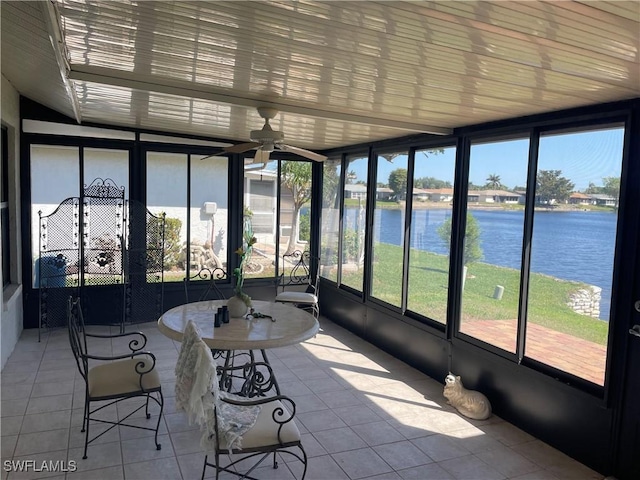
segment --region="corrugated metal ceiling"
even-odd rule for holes
[[[246,141],[250,131],[263,125],[254,107],[269,104],[281,110],[271,126],[284,131],[287,142],[304,148],[323,149],[422,132],[445,133],[454,127],[640,96],[640,1],[547,2],[543,1],[339,2],[301,1],[240,2],[234,1],[200,2],[95,2],[64,0],[56,2],[59,18],[42,3],[2,1],[2,72],[21,93],[72,117],[73,113],[47,32],[59,26],[65,46],[58,49],[68,58],[70,83],[77,99],[81,120]]]

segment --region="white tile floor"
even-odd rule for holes
[[[443,384],[426,376],[322,317],[321,333],[303,344],[268,351],[282,391],[296,401],[298,425],[303,433],[303,444],[309,456],[307,479],[467,479],[471,480],[508,479],[519,480],[598,479],[602,476],[495,416],[486,421],[471,421],[461,416],[445,403],[442,393]],[[2,460],[33,460],[41,467],[43,461],[76,461],[78,471],[71,473],[47,472],[3,472],[2,479],[43,478],[76,480],[145,479],[190,480],[200,478],[204,455],[199,445],[199,431],[189,424],[184,413],[176,411],[174,399],[174,367],[180,345],[161,335],[153,322],[139,326],[148,336],[148,348],[157,354],[165,398],[165,411],[160,428],[161,451],[157,451],[149,432],[121,427],[112,430],[89,447],[87,460],[82,460],[83,435],[81,431],[84,388],[69,348],[66,330],[54,330],[38,344],[36,330],[25,331],[2,372]],[[298,479],[302,470],[299,462],[283,458],[277,471],[266,465],[255,472],[257,477],[268,479]],[[104,352],[122,352],[123,344],[112,344],[105,347]],[[124,409],[112,407],[105,415],[115,419]],[[135,422],[151,422],[140,415]],[[214,477],[214,469],[208,469],[207,478]]]

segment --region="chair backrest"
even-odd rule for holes
[[[317,294],[318,282],[318,271],[319,261],[318,257],[313,256],[309,251],[303,251],[297,250],[289,254],[282,255],[281,273],[276,286],[276,291],[280,287],[283,291],[286,287],[293,286],[307,286],[312,292]],[[316,274],[312,274],[314,266]]]
[[[70,295],[67,304],[67,321],[70,344],[80,373],[86,382],[88,372],[87,345],[83,315],[79,297],[75,299]]]
[[[181,348],[175,368],[176,380],[175,386],[176,400],[176,408],[183,410],[187,413],[189,420],[203,426],[206,422],[209,409],[212,415],[217,395],[217,366],[210,350],[201,338],[201,332],[195,323],[189,320],[184,330]]]
[[[226,298],[222,291],[220,289],[217,282],[228,278],[225,270],[219,267],[213,268],[204,267],[193,275],[184,278],[185,303],[189,303],[189,282],[199,283],[199,281],[207,281],[207,287],[198,298],[197,301],[214,300],[225,300]]]

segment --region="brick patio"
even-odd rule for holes
[[[527,336],[525,348],[526,356],[600,385],[604,385],[604,379],[607,347],[535,324],[529,323],[527,327]],[[464,322],[461,331],[476,338],[511,352],[515,352],[517,322],[513,320],[479,320]]]

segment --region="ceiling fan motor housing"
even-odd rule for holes
[[[250,137],[251,141],[257,142],[276,143],[282,141],[284,137],[283,133],[279,131],[273,131],[270,125],[266,124],[261,130],[254,130],[250,132]]]
[[[269,123],[269,120],[274,118],[278,114],[278,110],[270,107],[263,106],[257,108],[259,115],[265,120],[265,124],[261,130],[254,130],[250,132],[250,137],[251,141],[270,144],[273,144],[284,140],[284,136],[282,132],[273,130]]]

